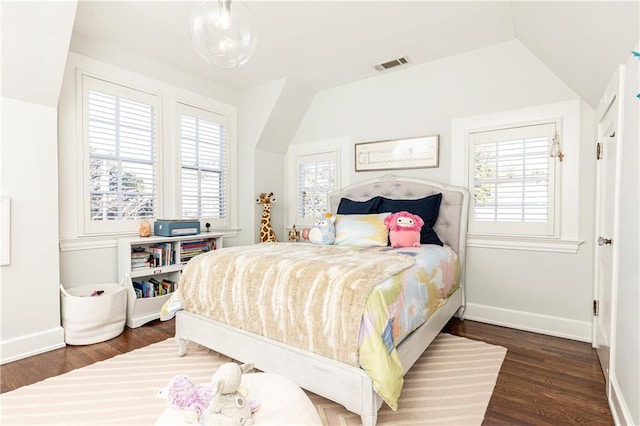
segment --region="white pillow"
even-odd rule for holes
[[[384,223],[384,219],[391,213],[381,213],[379,214],[368,214],[336,215],[336,234],[335,245],[346,245],[362,247],[381,246],[388,246],[388,229]]]

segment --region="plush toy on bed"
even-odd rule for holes
[[[403,211],[391,214],[385,218],[384,222],[389,230],[389,236],[391,247],[420,247],[420,242],[421,230],[424,224],[422,218],[406,211]]]
[[[225,363],[220,366],[216,372],[212,375],[211,385],[213,393],[210,403],[200,418],[200,425],[207,426],[234,426],[249,425],[253,424],[251,416],[257,409],[255,403],[246,400],[246,392],[242,393],[240,388],[242,375],[253,368],[253,364],[246,364],[240,365],[233,363]]]
[[[326,213],[323,218],[316,222],[309,231],[308,239],[311,243],[321,245],[331,245],[334,243],[336,235],[335,223],[336,217],[330,213]]]

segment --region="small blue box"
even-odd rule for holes
[[[195,235],[200,233],[200,222],[191,220],[167,220],[157,219],[154,224],[154,234],[160,236],[165,236],[169,237],[176,236]]]

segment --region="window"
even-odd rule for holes
[[[183,218],[205,219],[213,221],[215,226],[223,226],[228,215],[226,203],[227,188],[226,183],[226,121],[225,117],[200,109],[181,104],[179,105],[181,169],[181,214]]]
[[[59,132],[60,238],[62,250],[90,249],[112,247],[118,235],[139,233],[140,221],[177,218],[200,219],[202,225],[210,221],[213,230],[229,237],[237,235],[236,182],[235,175],[237,108],[216,99],[79,55],[70,54],[60,96],[58,120]]]
[[[471,198],[467,247],[473,247],[552,252],[575,253],[583,242],[581,235],[582,211],[580,172],[580,141],[589,137],[590,121],[589,112],[584,119],[581,100],[571,100],[461,118],[452,120],[451,169],[451,184],[469,187]],[[542,150],[542,144],[546,144],[546,155]],[[546,170],[547,176],[546,186],[543,177]]]
[[[555,176],[556,158],[550,156],[553,145],[558,139],[558,123],[550,122],[469,132],[469,178],[469,187],[472,194],[472,219],[470,225],[470,232],[492,234],[552,236],[554,232]]]
[[[297,189],[296,193],[297,215],[300,223],[314,222],[325,214],[329,210],[328,193],[336,189],[336,152],[315,155],[300,156],[297,160]]]
[[[141,219],[153,219],[157,215],[158,197],[157,142],[158,138],[157,123],[158,97],[153,95],[83,75],[83,93],[84,129],[88,159],[87,178],[85,182],[85,192],[88,196],[85,203],[85,232],[90,233],[118,232],[131,229]]]
[[[348,176],[354,160],[350,155],[353,151],[353,146],[349,137],[338,137],[316,141],[293,144],[289,146],[286,156],[286,187],[288,198],[292,201],[288,204],[286,221],[290,226],[295,224],[298,229],[311,226],[325,213],[331,210],[328,197],[329,193],[345,185],[345,181]]]

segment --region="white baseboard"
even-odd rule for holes
[[[610,386],[609,405],[611,410],[615,425],[634,425],[639,423],[640,419],[633,419],[623,394],[620,389],[616,379],[613,375],[610,379]]]
[[[21,359],[60,348],[65,346],[64,335],[64,329],[60,326],[40,332],[18,337],[18,338],[0,341],[0,364],[3,364]]]
[[[557,317],[533,313],[471,303],[467,303],[464,317],[467,319],[502,326],[580,341],[591,342],[592,338],[592,322],[580,321]]]

